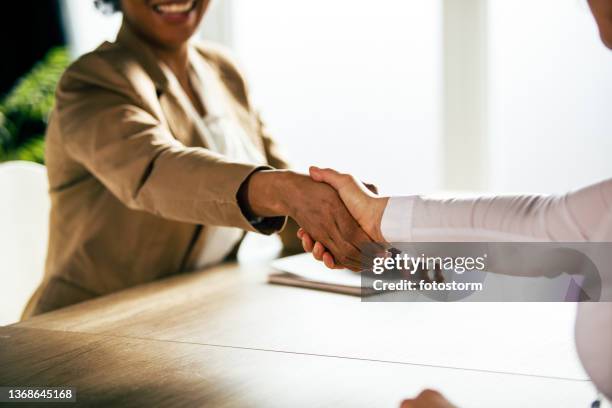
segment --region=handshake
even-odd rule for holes
[[[334,188],[350,214],[371,240],[366,242],[374,242],[380,244],[386,241],[381,232],[381,220],[389,199],[388,197],[379,197],[375,186],[364,184],[348,174],[340,173],[332,169],[320,169],[316,167],[310,167],[311,178],[315,181],[325,183]],[[302,227],[298,232],[298,236],[301,240],[304,250],[313,254],[314,258],[325,263],[327,267],[332,269],[346,267],[355,271],[352,265],[345,264],[334,252],[329,250],[325,243],[316,239],[310,232]],[[365,244],[366,240],[360,243]]]
[[[261,217],[272,217],[282,215],[289,215],[301,226],[298,235],[305,250],[312,253],[316,259],[322,261],[330,268],[347,268],[358,272],[361,268],[361,257],[360,246],[373,243],[381,244],[385,242],[380,226],[382,217],[389,198],[379,197],[375,187],[363,184],[350,175],[340,173],[334,170],[311,167],[309,176],[290,171],[274,170],[256,172],[249,181],[246,194],[250,212]]]

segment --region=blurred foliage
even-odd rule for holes
[[[60,77],[70,62],[69,54],[66,48],[61,47],[50,50],[43,60],[37,63],[30,72],[17,81],[16,85],[0,102],[0,162],[12,160],[23,160],[44,163],[44,136],[47,125],[48,116],[53,106],[55,89]]]

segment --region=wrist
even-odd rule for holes
[[[249,205],[255,215],[262,217],[273,217],[290,215],[290,209],[288,197],[290,196],[291,183],[293,172],[285,170],[262,170],[252,175],[248,187]]]
[[[374,197],[373,200],[373,224],[370,228],[373,236],[371,237],[375,242],[380,243],[386,243],[386,240],[382,232],[382,221],[384,213],[389,201],[389,197]]]

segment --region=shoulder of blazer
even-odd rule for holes
[[[198,52],[218,73],[222,81],[239,103],[244,106],[247,110],[250,110],[250,103],[248,86],[244,76],[235,58],[229,49],[219,44],[205,41],[203,42],[196,42],[192,44]]]
[[[157,100],[157,89],[155,83],[143,68],[137,59],[127,48],[115,43],[104,43],[95,50],[80,57],[69,66],[63,74],[59,82],[56,94],[59,105],[67,98],[65,97],[87,94],[98,91],[115,93],[138,105],[142,105],[144,101],[153,99]]]

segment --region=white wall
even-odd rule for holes
[[[496,191],[528,191],[559,192],[612,176],[612,114],[612,53],[602,46],[585,0],[490,0],[489,79],[491,167],[490,189]]]
[[[446,0],[444,15],[439,1],[315,1],[300,3],[277,0],[234,0],[234,45],[249,74],[257,99],[275,136],[289,148],[292,159],[301,169],[312,163],[339,167],[377,182],[389,192],[428,191],[440,188],[504,191],[562,192],[612,175],[612,162],[608,157],[612,149],[612,116],[608,114],[612,101],[612,54],[601,45],[585,0]],[[442,14],[444,18],[445,50],[440,37]],[[440,107],[444,105],[445,123],[440,120]],[[438,137],[444,128],[444,140]]]
[[[444,68],[443,87],[444,91],[443,144],[439,162],[444,172],[443,188],[452,191],[471,191],[487,189],[489,164],[487,157],[489,142],[487,125],[488,121],[488,59],[487,55],[488,33],[488,0],[443,0],[444,30],[443,52],[444,56]]]
[[[233,43],[232,6],[232,0],[212,0],[201,27],[200,34],[200,38],[220,43],[230,47]]]
[[[77,57],[94,49],[104,41],[113,41],[120,26],[121,22],[121,15],[118,13],[109,16],[103,14],[97,10],[92,0],[62,0],[62,12],[72,56]]]
[[[298,168],[305,169],[311,164],[333,166],[356,174],[363,179],[375,182],[387,192],[429,191],[439,188],[441,183],[440,146],[441,116],[441,3],[437,0],[380,0],[375,2],[360,0],[313,0],[306,2],[279,0],[233,0],[234,47],[250,79],[256,103],[260,106],[271,132],[287,148],[289,156]]]

